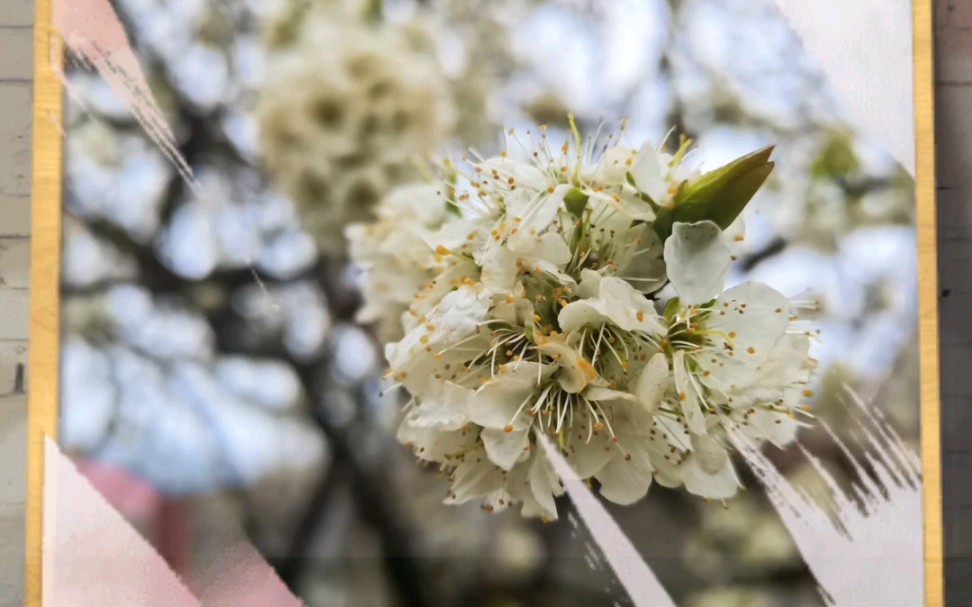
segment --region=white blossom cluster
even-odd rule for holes
[[[420,176],[416,160],[435,152],[453,127],[456,113],[451,101],[449,83],[432,57],[411,40],[406,29],[329,15],[308,18],[302,34],[288,46],[274,50],[272,71],[264,81],[255,110],[266,167],[276,186],[293,199],[307,230],[317,237],[319,248],[333,255],[341,250],[343,228],[350,222],[366,220],[381,197],[397,184],[408,182]]]
[[[751,282],[725,289],[735,246],[743,239],[740,212],[773,167],[763,149],[709,174],[690,169],[687,139],[672,154],[647,144],[632,149],[613,136],[583,145],[578,131],[563,145],[553,145],[544,128],[526,144],[511,132],[499,157],[465,159],[461,165],[448,162],[442,182],[398,190],[381,205],[377,221],[348,228],[353,258],[366,270],[362,320],[400,319],[397,340],[386,346],[390,378],[410,394],[397,436],[422,460],[439,465],[452,484],[445,501],[459,503],[481,498],[489,512],[521,502],[523,515],[556,519],[555,497],[564,491],[541,442],[548,439],[582,479],[595,479],[604,498],[623,505],[642,499],[653,481],[712,499],[730,498],[740,485],[727,451],[732,430],[782,446],[794,440],[814,361],[808,355],[810,333],[799,327],[795,304],[765,284]]]

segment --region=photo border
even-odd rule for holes
[[[59,391],[60,290],[59,284],[61,252],[63,131],[62,124],[62,93],[63,39],[54,26],[54,0],[35,0],[35,24],[31,248],[28,406],[28,474],[26,516],[25,606],[42,607],[44,445],[46,437],[57,438]],[[912,0],[916,158],[915,185],[918,245],[921,442],[923,489],[925,607],[943,607],[943,560],[941,483],[941,440],[935,187],[933,21],[932,0]]]
[[[913,0],[913,47],[915,146],[915,183],[919,297],[920,430],[923,500],[925,607],[944,607],[942,510],[940,380],[937,254],[934,72],[933,29],[933,0]]]
[[[54,2],[71,0],[35,0],[34,51],[34,82],[32,134],[30,301],[28,358],[27,493],[25,516],[26,540],[24,602],[27,607],[42,607],[43,567],[43,501],[45,436],[56,441],[58,432],[59,389],[60,289],[59,283],[61,250],[63,139],[62,117],[63,89],[61,77],[64,53],[62,37],[54,26]]]

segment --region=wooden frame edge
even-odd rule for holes
[[[25,606],[42,607],[44,443],[46,435],[56,439],[58,426],[60,310],[59,276],[61,251],[62,123],[62,42],[53,22],[54,0],[35,0],[34,98],[33,107],[31,258],[30,283],[31,288],[28,403],[28,479],[26,513]],[[925,607],[943,607],[944,597],[941,485],[941,420],[940,416],[936,217],[935,202],[933,13],[931,0],[913,0],[913,45],[916,157],[915,184],[916,191],[919,270],[919,333],[921,392],[921,443],[924,496],[924,547]]]
[[[35,0],[33,125],[31,206],[31,241],[28,409],[28,472],[26,514],[26,544],[24,602],[27,607],[42,607],[43,570],[44,462],[45,435],[56,439],[58,426],[59,358],[59,281],[61,248],[62,126],[62,83],[60,72],[63,61],[63,44],[54,24],[54,0]]]
[[[913,44],[915,135],[916,139],[915,174],[915,190],[917,209],[916,223],[918,242],[919,280],[919,337],[920,359],[921,452],[923,475],[924,566],[925,607],[944,607],[941,460],[941,435],[937,257],[934,77],[933,14],[932,0],[913,0]]]

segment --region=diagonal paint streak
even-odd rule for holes
[[[138,605],[146,607],[202,607],[200,603],[159,555],[125,520],[81,474],[50,437],[45,437],[43,566],[42,577],[44,604],[57,607],[63,605]]]
[[[849,416],[856,418],[860,437],[854,441],[864,454],[856,457],[831,429],[821,422],[859,478],[847,492],[841,489],[815,456],[801,446],[801,451],[828,487],[829,495],[823,504],[789,483],[759,449],[738,433],[732,440],[765,488],[769,497],[791,533],[807,564],[819,583],[822,596],[828,604],[840,607],[884,607],[888,605],[923,605],[923,559],[922,493],[919,457],[893,430],[879,414],[847,389],[852,406],[845,403]]]
[[[130,46],[124,29],[108,0],[56,0],[54,4],[53,25],[62,36],[67,47],[83,66],[97,70],[131,111],[139,123],[190,186],[198,190],[190,168],[178,152],[175,138],[156,102],[139,64]],[[62,80],[67,85],[67,78],[61,73]]]
[[[178,148],[175,137],[153,95],[116,13],[108,0],[54,0],[53,25],[64,40],[69,50],[83,67],[96,70],[105,79],[122,102],[129,108],[144,131],[171,163],[198,200],[211,203]],[[273,300],[264,282],[253,267],[253,260],[244,258],[256,284],[273,309],[279,309],[279,303]],[[58,66],[61,62],[51,61],[54,71],[59,74],[63,85],[70,95],[75,96],[69,79]],[[53,48],[59,49],[60,45],[54,44]]]
[[[541,442],[555,470],[559,476],[581,519],[587,526],[611,567],[636,607],[676,607],[674,603],[649,566],[603,505],[579,477],[554,445],[545,437]]]

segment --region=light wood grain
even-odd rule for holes
[[[37,0],[35,30],[32,184],[31,269],[30,347],[29,356],[28,476],[26,520],[25,603],[28,607],[42,607],[42,561],[44,450],[45,435],[56,439],[58,426],[59,365],[59,282],[61,226],[62,130],[62,88],[55,69],[60,71],[63,51],[62,42],[52,26],[52,0]]]
[[[913,0],[915,97],[916,167],[916,183],[919,272],[919,317],[921,389],[921,435],[924,499],[925,567],[925,607],[944,606],[941,489],[941,474],[938,309],[935,186],[935,127],[934,116],[933,13],[931,0]]]

